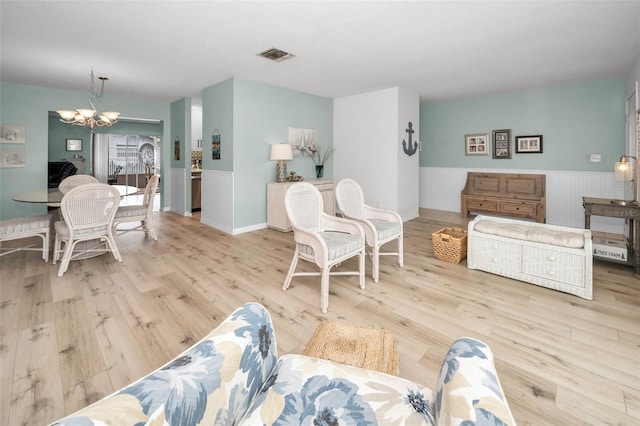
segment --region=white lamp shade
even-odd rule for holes
[[[68,121],[73,119],[77,113],[75,110],[71,111],[72,110],[60,110],[56,112],[61,116],[61,118]]]
[[[290,160],[293,158],[292,153],[291,144],[271,144],[270,160]]]
[[[615,163],[615,181],[629,181],[633,180],[632,168],[632,164],[628,161],[621,161]]]

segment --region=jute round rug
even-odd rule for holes
[[[304,355],[319,358],[394,375],[399,375],[399,357],[396,343],[394,337],[388,330],[366,327],[342,322],[325,320],[319,325],[304,350]]]

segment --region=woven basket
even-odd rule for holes
[[[460,263],[467,255],[467,232],[465,229],[453,227],[446,227],[432,234],[433,248],[434,256],[438,259],[453,263]]]

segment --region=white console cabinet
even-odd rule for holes
[[[287,189],[296,182],[271,182],[267,184],[267,226],[271,228],[286,232],[291,231],[292,227],[285,210],[284,198]],[[323,199],[324,212],[330,215],[335,215],[335,202],[334,181],[324,179],[304,180],[319,189]]]

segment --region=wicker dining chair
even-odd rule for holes
[[[157,191],[159,183],[159,175],[152,175],[149,179],[145,188],[142,205],[129,205],[119,207],[114,220],[114,226],[119,235],[132,231],[144,231],[146,236],[150,236],[154,240],[158,240],[153,225],[152,215],[155,195]],[[118,225],[125,223],[131,223],[134,222],[140,222],[139,226],[132,228],[122,229],[118,229]]]
[[[56,232],[53,257],[53,263],[61,259],[61,263],[58,272],[58,277],[63,276],[67,269],[70,261],[101,253],[111,252],[116,260],[121,262],[122,258],[115,241],[113,230],[113,221],[120,202],[121,197],[118,190],[109,185],[101,183],[92,183],[78,186],[72,189],[62,197],[60,211],[64,219],[54,223]],[[87,243],[81,251],[77,245],[81,242]]]
[[[94,176],[83,174],[78,174],[76,175],[72,175],[62,180],[58,187],[59,190],[64,194],[68,193],[71,189],[77,186],[85,184],[94,183],[100,183]]]
[[[344,217],[358,221],[365,231],[367,244],[371,249],[370,254],[372,258],[373,270],[372,274],[375,283],[379,281],[379,275],[380,255],[397,255],[399,265],[403,267],[403,222],[399,214],[393,211],[369,206],[365,204],[363,192],[359,184],[354,179],[341,179],[336,186],[336,199],[338,206]],[[397,252],[381,252],[381,246],[397,239]]]
[[[299,182],[290,186],[285,195],[285,208],[293,229],[294,238],[296,245],[293,258],[282,289],[287,291],[294,276],[321,276],[321,311],[326,314],[328,308],[329,282],[330,275],[358,275],[360,288],[365,289],[364,265],[365,259],[365,242],[363,229],[357,222],[350,220],[329,215],[324,213],[322,196],[316,187],[306,182]],[[340,271],[330,272],[331,268],[352,257],[358,257],[359,266],[357,271]],[[315,263],[321,270],[320,272],[295,272],[299,259]]]

